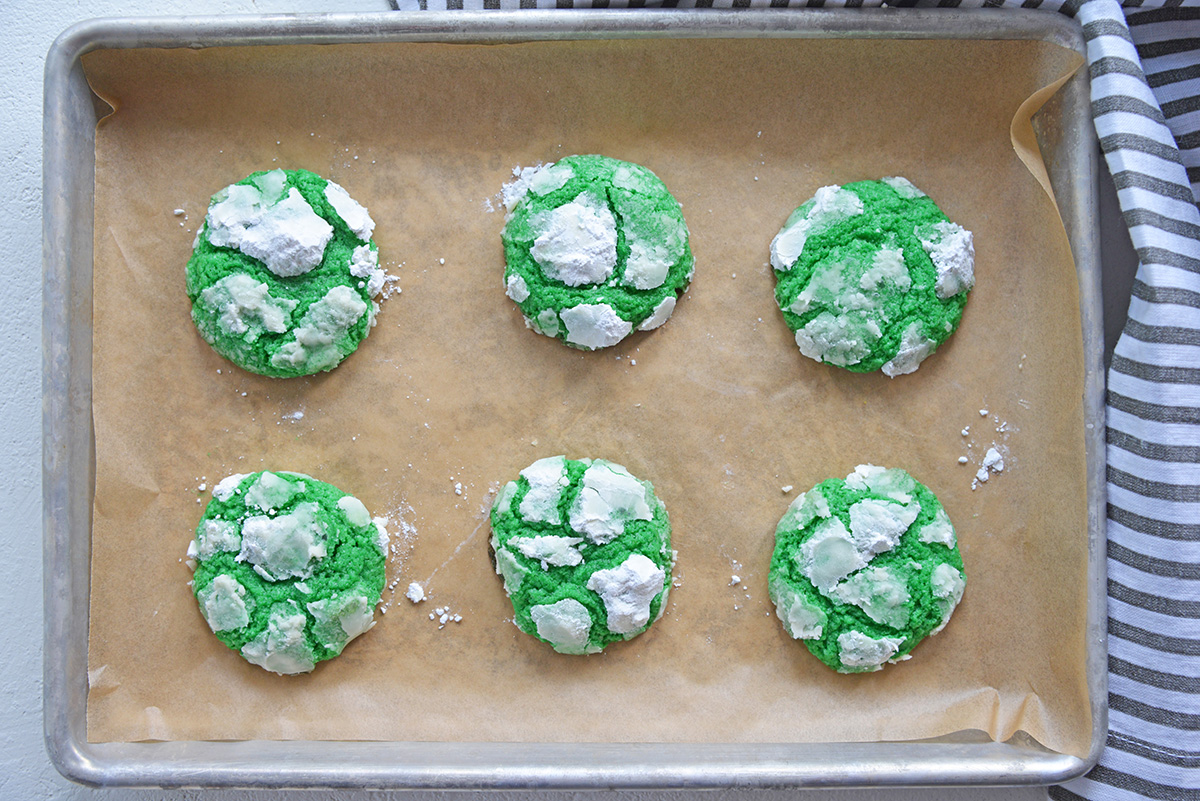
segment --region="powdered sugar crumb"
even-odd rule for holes
[[[741,598],[735,598],[735,602],[733,606],[734,611],[740,610],[745,603],[750,600],[751,596],[749,588],[741,574],[743,567],[742,563],[736,558],[725,553],[723,548],[722,552],[729,560],[731,575],[727,586],[741,594]]]
[[[394,294],[401,294],[403,289],[399,286],[400,276],[384,271],[382,277],[382,282],[379,286],[377,297],[383,300],[387,300]],[[403,267],[405,262],[401,262],[394,267]]]
[[[499,196],[502,203],[508,212],[511,212],[529,191],[532,179],[544,164],[540,162],[534,166],[526,167],[514,166],[512,170],[513,180],[503,185]]]
[[[394,600],[396,589],[402,580],[405,564],[417,540],[418,530],[413,520],[414,508],[401,498],[395,501],[386,514],[378,516],[389,533],[387,557],[389,563],[388,574],[394,576],[385,588],[389,596],[381,605],[381,612],[385,613]],[[407,589],[412,590],[411,583]]]
[[[461,613],[456,613],[448,606],[442,606],[434,609],[428,616],[430,620],[438,623],[438,629],[441,630],[449,623],[461,623],[463,618]]]
[[[995,439],[979,441],[974,438],[970,425],[963,427],[959,433],[968,440],[964,443],[968,454],[958,456],[959,465],[976,464],[976,469],[971,478],[971,489],[975,490],[1006,469],[1006,459],[1011,467],[1011,452],[1008,444],[1012,434],[1019,431],[1018,427],[985,408],[978,408],[980,416],[985,418],[990,415],[991,419],[976,425],[989,425],[995,433]],[[1017,399],[1017,404],[1023,408],[1028,408],[1027,402]]]
[[[988,449],[972,482],[972,490],[977,489],[980,483],[986,483],[992,475],[1000,473],[1005,469],[1004,455],[994,442]]]

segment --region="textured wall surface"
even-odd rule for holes
[[[40,324],[41,302],[41,127],[43,58],[55,37],[71,23],[91,17],[191,13],[265,13],[299,11],[386,11],[385,0],[257,0],[210,0],[206,3],[187,3],[182,0],[95,0],[89,4],[68,0],[20,3],[0,1],[0,58],[3,62],[0,86],[0,162],[5,190],[0,193],[0,252],[5,254],[0,300],[0,446],[3,462],[0,486],[0,616],[5,626],[6,651],[0,676],[0,799],[226,799],[397,798],[430,799],[451,796],[442,793],[390,794],[355,792],[332,794],[219,791],[93,790],[73,785],[59,776],[48,760],[42,740],[41,691],[42,662],[40,446],[41,412]],[[951,801],[1032,801],[1046,796],[1037,788],[966,790],[761,791],[731,791],[706,794],[710,798],[770,801],[792,798],[856,801]],[[657,791],[595,794],[547,793],[537,799],[589,798],[663,799],[681,796]],[[508,799],[529,798],[520,793],[493,797]]]

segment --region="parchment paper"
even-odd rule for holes
[[[1014,151],[1009,128],[1022,101],[1077,67],[1077,56],[1050,44],[1020,42],[644,40],[480,45],[401,44],[96,52],[84,60],[92,85],[117,108],[97,132],[94,395],[97,477],[93,536],[88,737],[96,742],[156,739],[286,739],[793,742],[924,738],[974,728],[1002,741],[1022,729],[1053,750],[1083,756],[1091,731],[1085,672],[1086,537],[1080,320],[1075,272],[1056,209]],[[401,282],[361,349],[330,374],[295,381],[254,377],[221,360],[193,330],[182,271],[211,193],[257,168],[309,168],[341,183],[373,213],[381,258]],[[343,488],[389,519],[396,540],[379,625],[309,676],[278,677],[248,664],[217,641],[197,612],[183,555],[213,483],[228,474],[266,468],[303,471]],[[898,174],[910,178],[975,235],[978,281],[959,331],[912,376],[855,375],[801,357],[773,302],[767,246],[791,210],[825,184]],[[912,660],[871,675],[835,675],[783,632],[765,592],[775,524],[795,494],[864,462],[905,468],[939,495],[959,532],[969,585],[949,628],[917,647]],[[651,167],[682,202],[697,261],[696,280],[667,326],[602,352],[579,353],[529,331],[501,289],[503,212],[496,196],[513,168],[595,151]],[[587,659],[562,656],[520,632],[486,554],[490,493],[538,457],[608,457],[654,483],[670,512],[678,561],[668,614],[645,635]],[[1005,471],[973,490],[977,462],[993,443],[1006,449]],[[423,582],[431,599],[414,607],[402,595],[410,580]],[[428,616],[435,607],[463,617],[442,627]]]

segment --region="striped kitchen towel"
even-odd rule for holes
[[[1078,17],[1083,26],[1092,86],[1092,109],[1099,141],[1118,190],[1119,203],[1139,259],[1127,321],[1110,363],[1107,395],[1109,732],[1099,765],[1085,777],[1048,791],[1054,801],[1082,798],[1109,801],[1143,798],[1200,801],[1200,208],[1200,0],[1074,0],[890,0],[890,6],[1041,8]],[[882,0],[391,0],[402,9],[634,8],[854,7],[880,5]]]

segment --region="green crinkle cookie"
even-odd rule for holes
[[[306,170],[276,170],[256,173],[215,193],[195,240],[193,253],[187,265],[187,294],[192,303],[192,318],[201,336],[220,354],[248,371],[274,377],[295,377],[331,370],[358,347],[373,325],[378,308],[374,300],[386,281],[371,234],[375,225],[367,212],[340,186]]]
[[[384,587],[387,534],[381,521],[372,519],[362,502],[329,484],[295,472],[261,472],[247,475],[232,475],[217,484],[187,554],[196,564],[192,587],[202,615],[218,638],[250,662],[278,674],[311,672],[317,662],[337,656],[350,640],[374,626],[374,611]]]
[[[667,512],[649,482],[635,478],[622,466],[602,460],[571,460],[558,456],[537,460],[501,489],[491,511],[491,546],[496,570],[514,607],[514,624],[564,654],[597,653],[611,642],[631,639],[646,630],[665,611],[674,560]]]
[[[822,188],[792,214],[771,243],[770,258],[777,280],[775,297],[803,355],[859,373],[880,370],[890,377],[911,372],[956,330],[973,283],[974,251],[971,232],[948,220],[935,203],[905,178],[895,177]]]
[[[786,631],[826,664],[842,673],[877,671],[885,664],[904,660],[923,638],[942,630],[965,591],[965,576],[953,526],[933,493],[902,470],[861,465],[845,479],[829,479],[797,497],[778,524],[769,575],[769,594]]]
[[[678,298],[689,286],[695,266],[680,205],[657,176],[643,166],[602,156],[584,154],[526,170],[505,189],[505,203],[509,211],[502,237],[506,260],[504,279],[506,294],[519,305],[529,328],[579,349],[591,350],[615,345],[635,330],[651,330],[661,325],[671,316]]]

